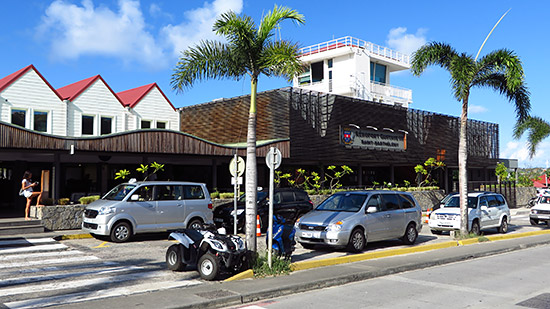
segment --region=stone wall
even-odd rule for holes
[[[528,204],[529,200],[537,194],[537,191],[535,187],[517,187],[516,190],[516,203],[518,208],[521,207],[526,207]]]
[[[80,229],[82,222],[82,215],[85,209],[86,205],[79,205],[42,206],[42,207],[31,206],[30,212],[30,216],[41,220],[44,227],[49,230],[57,230]]]

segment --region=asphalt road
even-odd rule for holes
[[[297,308],[430,308],[550,308],[550,259],[550,245],[546,245],[507,253],[387,276],[314,291],[301,293],[234,308],[262,309]]]

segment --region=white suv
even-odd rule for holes
[[[530,216],[530,223],[533,225],[538,225],[541,221],[545,221],[550,227],[550,194],[544,194],[538,198],[535,204],[531,209]]]
[[[503,233],[507,232],[511,217],[509,208],[505,199],[501,194],[490,192],[474,192],[468,194],[468,229],[475,234],[479,234],[481,230],[492,228],[497,228],[498,232]],[[459,200],[459,195],[455,194],[439,209],[431,213],[428,224],[433,234],[440,234],[444,231],[459,230],[461,224]]]

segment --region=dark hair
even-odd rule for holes
[[[27,172],[26,170],[23,176],[24,179],[29,179],[32,174],[31,172],[27,170]]]

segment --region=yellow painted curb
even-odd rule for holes
[[[496,235],[486,236],[485,237],[492,241],[493,241],[518,238],[523,237],[534,236],[541,235],[550,234],[550,230],[542,230],[538,231],[534,231],[521,233],[511,234]]]
[[[76,234],[72,235],[63,235],[55,237],[53,237],[57,240],[63,240],[78,239],[82,239],[93,238],[91,234]]]
[[[245,279],[253,278],[254,274],[253,270],[252,269],[248,269],[250,270],[247,270],[224,280],[225,281],[233,281]]]
[[[342,264],[366,260],[413,253],[423,252],[428,251],[452,247],[456,247],[458,245],[456,241],[450,241],[446,242],[417,246],[413,247],[370,252],[347,256],[319,260],[303,261],[290,264],[293,271],[302,270],[326,266]]]
[[[457,241],[459,246],[470,245],[470,244],[479,243],[479,238],[469,238],[471,239],[466,239]]]

